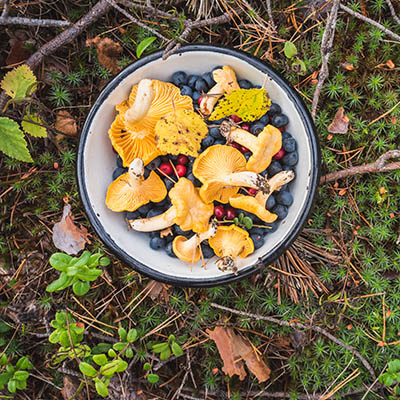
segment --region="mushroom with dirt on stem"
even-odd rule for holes
[[[227,139],[227,143],[235,142],[247,148],[247,149],[253,153],[247,162],[246,168],[251,171],[259,173],[265,170],[271,162],[273,156],[278,153],[282,146],[282,135],[279,129],[271,125],[267,125],[260,134],[256,136],[249,132],[234,125],[227,121],[223,121],[220,127],[221,134]]]
[[[194,187],[193,182],[186,178],[180,178],[173,188],[169,191],[169,195],[172,205],[168,210],[161,214],[150,218],[132,220],[128,220],[130,227],[136,231],[147,232],[155,231],[165,229],[175,224],[179,225],[182,230],[186,231],[191,230],[197,233],[205,232],[208,228],[210,218],[213,213],[213,205],[204,203],[199,195],[199,189]]]
[[[209,239],[209,244],[219,258],[217,261],[218,268],[222,271],[232,271],[236,276],[238,272],[237,261],[237,257],[239,256],[243,258],[254,252],[254,245],[247,231],[233,224],[228,226],[219,226],[215,235]]]
[[[268,192],[263,192],[259,191],[255,196],[240,195],[234,196],[229,199],[229,202],[232,207],[238,208],[254,214],[264,222],[271,223],[277,219],[277,215],[268,211],[266,208],[266,204],[269,197],[274,191],[279,190],[284,185],[294,179],[294,173],[291,169],[287,171],[281,171],[268,180],[269,190]]]
[[[215,105],[219,99],[225,93],[230,94],[233,90],[240,89],[240,87],[237,81],[235,73],[232,68],[224,65],[222,69],[217,69],[213,71],[213,77],[216,83],[203,97],[200,102],[200,110],[203,115],[210,115],[212,112]]]
[[[144,179],[144,163],[140,158],[136,158],[130,163],[128,171],[120,176],[108,186],[106,198],[106,204],[108,208],[115,212],[126,211],[134,211],[143,205],[151,201],[158,202],[163,200],[167,194],[166,186],[159,176],[152,170],[148,178]]]
[[[223,203],[227,203],[238,191],[240,187],[248,187],[263,191],[269,190],[266,178],[254,172],[246,170],[246,159],[240,151],[230,146],[222,145],[215,145],[210,147],[199,155],[193,165],[193,175],[203,183],[200,189],[200,195],[204,202],[209,203],[216,201]]]

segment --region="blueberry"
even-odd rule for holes
[[[156,237],[152,237],[150,241],[150,247],[154,250],[158,250],[162,249],[166,247],[166,241],[164,238]]]
[[[284,171],[292,170],[293,172],[293,167],[289,165],[283,165],[282,168]]]
[[[195,187],[199,187],[201,186],[201,182],[196,178],[194,177],[193,173],[189,173],[191,174],[187,175],[187,179],[191,180],[193,183]]]
[[[269,112],[268,112],[270,116],[274,116],[273,115],[281,113],[281,107],[276,103],[272,102],[270,108]]]
[[[122,168],[117,168],[113,171],[112,178],[114,180],[116,180],[118,177],[126,172],[126,169]]]
[[[182,71],[178,71],[174,73],[173,72],[172,79],[173,84],[174,84],[178,86],[185,85],[187,81],[187,74],[184,72]]]
[[[268,170],[267,169],[263,171],[260,173],[261,176],[266,177],[268,176]]]
[[[126,214],[126,218],[129,220],[133,220],[138,219],[140,218],[140,214],[138,210],[136,210],[132,212],[127,212]]]
[[[270,211],[274,208],[276,204],[276,200],[274,196],[272,195],[270,195],[267,200],[266,205],[266,209]]]
[[[172,246],[172,241],[170,242],[166,245],[165,250],[168,256],[169,256],[173,258],[177,258],[177,257],[173,251]]]
[[[220,65],[215,67],[212,69],[212,72],[216,70],[217,69],[221,69],[224,67]]]
[[[161,214],[164,212],[164,209],[159,207],[152,207],[148,212],[146,216],[146,218],[149,218],[160,215]]]
[[[276,222],[272,222],[274,223],[270,223],[264,224],[270,228],[264,230],[266,230],[266,233],[272,233],[276,231],[278,227],[278,223]]]
[[[265,127],[265,123],[264,125],[263,123],[259,121],[251,125],[250,130],[251,133],[257,136],[258,134],[262,132]]]
[[[160,237],[159,234],[161,232],[157,231],[151,231],[153,232],[149,232],[149,237],[152,238],[156,237]]]
[[[213,124],[217,124],[218,125],[222,123],[225,119],[226,118],[221,118],[221,119],[213,121],[211,121]]]
[[[216,83],[211,72],[209,72],[205,74],[204,73],[202,77],[206,82],[209,88],[213,87]]]
[[[149,163],[146,167],[151,170],[155,170],[156,169],[160,166],[161,162],[161,158],[159,157],[156,158]]]
[[[123,162],[122,158],[118,155],[116,159],[116,163],[117,167],[123,168]]]
[[[278,203],[283,205],[288,206],[292,205],[293,201],[293,197],[289,191],[284,191],[280,190],[279,194],[276,197],[276,199]]]
[[[263,235],[259,234],[254,234],[250,236],[250,237],[254,244],[254,248],[257,249],[258,249],[264,245],[264,239]]]
[[[240,88],[244,89],[248,89],[252,88],[252,84],[249,80],[245,79],[242,79],[238,81],[238,83],[240,87]]]
[[[202,78],[200,78],[196,81],[195,86],[196,91],[203,93],[206,93],[208,91],[208,87],[207,82]]]
[[[208,136],[204,138],[201,143],[202,147],[205,147],[206,148],[214,144],[214,140],[215,141],[213,137],[212,136]]]
[[[168,192],[173,187],[175,183],[169,179],[167,177],[164,182],[165,182],[165,185]]]
[[[215,254],[213,250],[208,244],[202,243],[201,246],[202,253],[204,258],[207,259],[212,258]]]
[[[218,139],[220,140],[216,140],[214,143],[214,145],[224,145],[226,144],[226,140],[224,139]]]
[[[244,156],[246,160],[247,161],[248,161],[252,154],[251,152],[246,152],[245,154],[244,152]]]
[[[170,153],[169,158],[170,160],[174,162],[176,162],[178,159],[179,155],[171,154]]]
[[[263,88],[262,87],[261,85],[254,85],[254,88],[259,89]]]
[[[289,122],[289,121],[288,117],[284,114],[277,114],[272,117],[271,122],[272,125],[278,128],[282,127],[288,124]]]
[[[145,166],[144,169],[144,175],[143,175],[146,180],[149,176],[151,171],[149,167],[147,166]]]
[[[209,135],[216,139],[220,139],[223,138],[222,133],[221,135],[219,127],[213,127],[209,128]]]
[[[288,184],[285,184],[281,186],[279,190],[282,191],[287,191],[288,189]]]
[[[284,140],[283,138],[282,146],[286,153],[287,152],[292,152],[296,150],[296,140],[293,138],[285,138]]]
[[[198,91],[194,91],[192,97],[194,102],[197,104],[198,100],[201,96],[201,95]]]
[[[142,217],[146,217],[147,213],[149,212],[152,207],[152,204],[148,203],[149,204],[146,204],[138,208],[138,210],[140,214]]]
[[[259,235],[264,236],[265,234],[266,229],[262,228],[252,227],[254,228],[251,228],[249,232],[251,236],[252,235],[257,235],[255,234]]]
[[[269,166],[267,170],[268,172],[268,176],[272,176],[271,177],[282,171],[282,167],[279,161],[277,161],[273,160]]]
[[[269,124],[270,120],[270,118],[268,114],[268,113],[266,114],[265,115],[261,117],[259,121],[265,125]]]
[[[292,136],[289,132],[283,131],[281,135],[282,135],[282,140],[289,138],[292,138]]]
[[[185,96],[189,96],[192,97],[193,93],[193,92],[192,88],[186,85],[183,85],[181,89],[181,95]]]
[[[298,160],[298,153],[299,152],[296,151],[285,154],[285,155],[282,159],[282,164],[290,166],[293,166],[297,164]]]
[[[282,220],[282,219],[286,218],[286,217],[288,213],[288,209],[286,206],[279,204],[275,207],[274,206],[273,213],[275,214],[279,217],[277,218]]]
[[[187,83],[188,87],[189,85],[193,90],[195,86],[195,82],[201,77],[197,75],[189,75]]]
[[[181,229],[179,225],[174,225],[173,230],[175,235],[185,236],[186,237],[191,236],[191,231],[185,231]]]

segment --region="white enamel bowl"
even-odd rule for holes
[[[179,286],[212,286],[227,283],[244,277],[269,264],[283,253],[290,245],[301,230],[308,217],[317,189],[320,166],[319,146],[314,127],[308,111],[292,86],[267,64],[245,53],[230,49],[208,45],[193,45],[180,48],[180,52],[162,61],[162,52],[155,53],[137,61],[118,74],[105,88],[91,109],[81,135],[78,154],[77,171],[80,194],[88,217],[99,237],[115,256],[136,270],[156,280]],[[273,101],[277,102],[288,117],[290,122],[287,129],[297,141],[299,156],[299,161],[295,169],[296,177],[290,188],[294,201],[287,216],[280,224],[276,231],[267,235],[263,246],[245,259],[238,258],[239,275],[219,271],[214,259],[207,263],[207,269],[203,269],[200,261],[192,266],[177,259],[169,257],[164,250],[156,251],[149,248],[149,235],[128,230],[124,218],[124,213],[116,213],[109,210],[105,204],[106,191],[111,182],[116,160],[107,132],[116,115],[115,106],[128,97],[132,86],[144,78],[170,80],[173,72],[181,70],[191,74],[202,74],[219,65],[228,65],[233,68],[239,79],[248,79],[254,84],[263,85],[267,73],[266,88]]]

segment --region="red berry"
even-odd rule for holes
[[[240,150],[243,154],[249,152],[249,149],[244,146],[240,146]]]
[[[184,165],[180,165],[180,164],[176,166],[176,171],[179,177],[182,177],[186,175],[186,167]]]
[[[281,131],[279,132],[283,133],[285,131],[285,127],[284,126],[282,127],[277,128]]]
[[[250,125],[248,123],[244,123],[241,125],[241,129],[248,131],[250,130]]]
[[[276,153],[273,157],[274,160],[280,160],[285,154],[285,152],[283,148],[281,148],[278,153]]]
[[[254,196],[257,194],[258,190],[254,188],[250,188],[248,189],[249,195]]]
[[[225,214],[225,210],[223,206],[222,206],[219,205],[214,207],[214,213],[215,217],[219,220],[222,220],[224,218]]]
[[[233,142],[229,144],[231,145],[230,146],[234,147],[235,149],[240,150],[241,146],[242,145],[237,144],[239,143]]]
[[[242,120],[239,116],[235,115],[231,115],[230,118],[234,123],[238,123]]]
[[[231,207],[227,207],[225,211],[226,217],[226,219],[231,220],[233,220],[237,215],[237,213],[235,209]]]
[[[59,165],[57,162],[54,162],[53,167],[56,169],[58,169]]]
[[[198,100],[198,101],[199,106],[201,102],[204,97],[205,96],[200,96]]]
[[[173,169],[170,163],[168,162],[164,162],[160,164],[159,168],[164,174],[168,175],[168,176],[172,174],[173,170]]]
[[[186,165],[188,162],[189,161],[187,156],[185,155],[180,155],[177,160],[178,164],[182,165]]]

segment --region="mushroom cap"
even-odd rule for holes
[[[233,90],[240,89],[240,87],[237,82],[236,75],[234,71],[231,67],[227,66],[223,66],[223,68],[217,69],[213,71],[213,77],[215,81],[226,93],[230,94]]]
[[[271,125],[267,125],[263,130],[257,137],[258,145],[257,149],[253,153],[247,162],[247,169],[254,172],[259,173],[263,171],[268,167],[271,162],[273,156],[281,149],[282,145],[282,135],[279,129]]]
[[[246,159],[240,151],[231,146],[221,145],[215,145],[210,147],[199,155],[193,165],[193,175],[200,180],[203,184],[200,190],[200,195],[204,202],[209,203],[215,200],[223,203],[227,203],[230,197],[234,196],[238,191],[240,187],[224,187],[224,178],[232,173],[245,171],[246,167]]]
[[[158,175],[153,171],[152,171],[147,179],[142,179],[132,180],[128,172],[123,174],[110,184],[107,191],[106,202],[107,207],[113,211],[117,212],[124,211],[134,211],[143,205],[151,201],[156,202],[162,201],[167,196],[167,190],[164,183]]]
[[[195,246],[194,250],[194,252],[192,247],[188,252],[188,247],[183,245],[189,240],[186,237],[182,236],[178,236],[174,238],[172,246],[173,251],[176,256],[181,260],[187,262],[194,263],[200,260],[201,256],[201,252],[200,251],[199,246]]]
[[[108,133],[114,148],[122,158],[124,166],[128,166],[133,159],[138,157],[142,159],[145,165],[152,161],[153,159],[162,154],[156,147],[154,128],[157,122],[162,116],[174,110],[188,109],[193,111],[193,103],[191,97],[180,95],[180,89],[173,84],[156,80],[152,80],[153,85],[154,95],[149,109],[145,117],[137,122],[129,124],[125,123],[124,115],[129,108],[133,106],[139,85],[134,85],[129,96],[128,102],[124,101],[115,107],[120,113],[116,118]]]
[[[254,251],[254,245],[247,231],[233,224],[228,226],[223,225],[218,227],[216,235],[210,238],[209,239],[209,244],[212,248],[217,256],[221,257],[226,256],[238,256],[245,258]]]
[[[263,221],[267,223],[273,222],[277,219],[277,215],[270,212],[263,205],[258,202],[256,198],[252,196],[240,195],[229,198],[229,202],[232,207],[241,209],[249,212],[255,215]]]
[[[199,233],[205,232],[209,227],[208,222],[214,210],[213,204],[205,204],[200,197],[198,188],[194,188],[193,182],[186,178],[180,178],[178,181],[170,191],[169,194],[173,207],[175,207],[176,211],[175,223],[179,225],[181,229],[185,231],[190,230]]]

